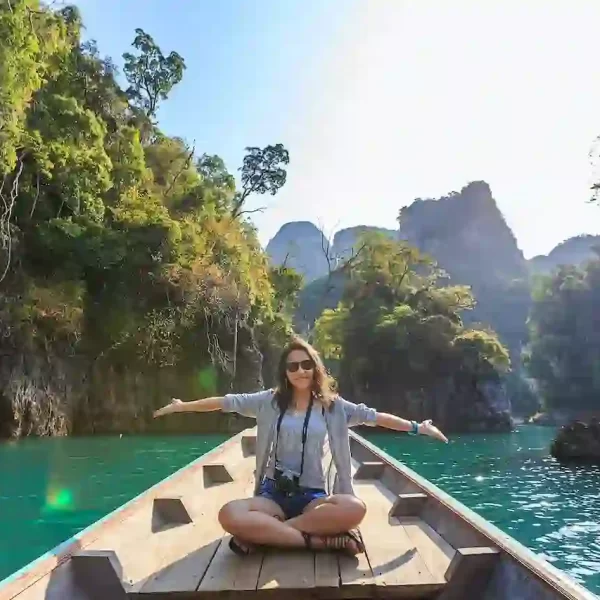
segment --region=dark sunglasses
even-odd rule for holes
[[[300,361],[288,362],[287,363],[286,367],[288,372],[294,372],[298,371],[299,367],[301,367],[303,371],[309,371],[314,369],[315,365],[314,361],[311,359],[308,359]]]

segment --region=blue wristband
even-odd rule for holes
[[[418,433],[418,424],[417,422],[413,420],[412,422],[411,420],[412,428],[408,433],[410,435],[417,435]]]

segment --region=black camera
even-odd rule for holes
[[[279,468],[275,468],[274,473],[274,480],[276,485],[276,489],[280,492],[289,495],[298,492],[300,488],[299,483],[299,477],[288,471],[283,471]]]

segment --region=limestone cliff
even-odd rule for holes
[[[266,250],[273,264],[278,265],[285,264],[295,269],[304,276],[306,284],[328,275],[330,268],[334,269],[340,262],[350,257],[360,236],[367,232],[380,232],[395,238],[399,235],[396,230],[364,225],[342,229],[336,232],[330,245],[323,232],[310,222],[287,222],[268,243]]]
[[[507,224],[494,199],[487,182],[470,182],[460,191],[438,199],[417,200],[400,211],[400,237],[431,256],[449,273],[452,283],[471,285],[477,302],[476,309],[470,314],[464,315],[466,319],[486,323],[492,326],[512,352],[513,357],[517,356],[526,337],[526,320],[530,304],[527,263],[510,228]]]
[[[547,255],[539,255],[534,257],[528,261],[529,270],[533,273],[549,274],[554,269],[560,265],[578,265],[598,256],[597,252],[600,250],[600,236],[586,235],[580,235],[566,240],[558,245]]]
[[[285,223],[270,241],[266,247],[266,251],[274,265],[285,265],[292,267],[304,276],[306,282],[310,282],[328,273],[328,264],[324,249],[327,249],[327,241],[323,233],[312,223],[305,221]]]

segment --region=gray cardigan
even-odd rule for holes
[[[350,403],[339,396],[332,402],[331,409],[324,412],[327,428],[332,461],[335,468],[335,473],[328,469],[327,479],[328,493],[337,493],[354,494],[351,473],[351,459],[348,428],[357,425],[375,425],[376,411],[363,404]],[[250,394],[229,394],[225,396],[222,411],[227,412],[236,412],[244,416],[255,418],[257,423],[255,485],[254,494],[258,493],[259,486],[264,476],[275,438],[276,424],[280,411],[274,400],[274,389]],[[334,481],[331,486],[332,476]]]

